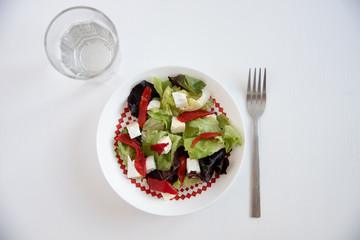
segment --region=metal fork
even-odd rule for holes
[[[252,217],[258,218],[261,216],[260,199],[260,181],[259,158],[259,126],[258,128],[259,119],[263,113],[265,109],[266,101],[266,67],[264,71],[263,83],[261,85],[261,68],[259,69],[258,84],[256,84],[256,67],[254,73],[253,83],[251,83],[251,69],[249,69],[248,85],[247,90],[247,107],[249,114],[253,117],[254,137],[253,159],[252,166]]]

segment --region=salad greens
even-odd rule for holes
[[[223,114],[221,114],[217,116],[217,120],[219,124],[219,127],[223,129],[226,126],[224,125],[229,125],[231,124],[229,119]]]
[[[235,146],[241,146],[242,144],[241,139],[237,131],[231,123],[229,119],[223,114],[221,114],[217,116],[217,119],[219,123],[219,126],[222,130],[223,128],[223,133],[222,133],[225,144],[225,148],[227,153],[231,151],[233,145],[235,144]]]
[[[165,122],[161,120],[159,120],[155,118],[149,117],[151,118],[148,118],[143,127],[143,131],[152,130],[164,130],[165,126]]]
[[[193,120],[186,123],[186,126],[184,134],[184,138],[193,137],[195,137],[202,133],[209,132],[214,132],[221,133],[221,129],[217,120],[214,118],[210,116],[205,116],[207,117],[198,118]]]
[[[201,117],[199,114],[195,119],[191,118],[182,122],[183,118],[176,118],[185,112],[193,111],[189,114],[194,114],[200,111],[208,111],[213,104],[213,102],[210,97],[210,92],[205,89],[206,84],[201,80],[184,74],[180,74],[176,76],[171,76],[165,81],[156,77],[153,78],[153,83],[142,81],[132,89],[128,97],[128,102],[129,108],[133,116],[137,117],[142,94],[145,88],[151,87],[151,99],[159,100],[160,104],[160,108],[156,107],[147,109],[147,118],[141,130],[141,136],[137,137],[136,139],[145,157],[153,156],[156,164],[156,169],[147,173],[146,178],[156,179],[159,181],[152,181],[152,184],[162,184],[166,181],[176,188],[186,187],[193,184],[210,181],[214,173],[225,174],[229,165],[229,161],[226,156],[233,148],[242,144],[241,138],[238,132],[227,117],[223,114],[216,115],[205,112],[209,116]],[[118,140],[116,150],[125,165],[127,165],[127,155],[132,161],[136,156],[135,145],[132,147]],[[200,167],[200,172],[191,168],[191,166],[186,166],[187,170],[183,173],[185,165],[184,159],[195,159]],[[187,105],[177,108],[177,100],[172,93],[179,92],[186,97]],[[168,151],[154,148],[164,139],[170,139],[171,142],[162,143],[164,148],[168,146]],[[128,130],[124,129],[120,134],[127,134]],[[161,189],[162,186],[156,185],[156,189]]]
[[[217,120],[210,116],[199,118],[188,122],[187,121],[185,131],[183,135],[184,139],[184,144],[185,148],[189,153],[190,158],[197,159],[205,157],[219,150],[220,146],[224,143],[223,137],[217,137],[214,139],[201,139],[192,149],[191,145],[195,138],[199,135],[206,132],[211,132],[222,133],[222,131]]]
[[[117,149],[116,151],[121,158],[124,162],[124,165],[128,166],[127,165],[127,156],[128,156],[132,159],[134,159],[136,154],[136,152],[134,148],[130,146],[119,141],[117,141]],[[122,130],[121,133],[128,133],[127,129],[126,128]]]
[[[223,141],[221,137],[217,137],[214,139],[200,139],[197,143],[192,149],[191,145],[195,138],[196,137],[191,137],[193,138],[188,138],[184,139],[184,146],[187,151],[188,151],[190,159],[199,159],[207,156],[214,153],[218,150],[219,150],[220,145]]]
[[[162,79],[155,77],[153,79],[153,83],[156,90],[162,99],[163,95],[163,93],[166,88],[168,87],[172,87],[172,85],[170,81],[169,80],[163,81],[162,80]]]
[[[173,85],[177,85],[183,88],[188,91],[198,94],[200,94],[202,90],[206,85],[203,81],[192,77],[187,75],[180,74],[174,77],[169,77],[170,80]]]
[[[160,105],[161,110],[162,108],[163,113],[168,115],[171,116],[177,116],[178,114],[172,94],[174,91],[174,87],[167,86],[165,89],[161,98]]]
[[[142,143],[142,149],[145,155],[148,156],[154,155],[157,168],[157,169],[162,170],[168,171],[172,167],[174,163],[173,161],[175,152],[179,147],[183,145],[183,140],[181,136],[176,135],[169,133],[165,131],[151,130],[147,130],[149,131],[146,131],[144,139]],[[151,150],[151,145],[155,145],[160,139],[164,137],[165,136],[169,136],[172,143],[171,151],[169,153],[160,155],[155,151]]]
[[[136,155],[135,149],[119,141],[117,141],[118,146],[117,147],[117,152],[121,158],[124,162],[124,165],[127,165],[127,156],[130,156],[131,159],[135,159],[135,155]]]
[[[185,177],[182,187],[187,187],[197,183],[201,183],[203,182],[200,178],[196,177],[188,178],[190,177],[186,176]],[[173,183],[173,185],[176,189],[180,188],[181,183],[178,179],[177,181]]]
[[[225,157],[226,155],[226,153],[224,149],[221,149],[213,154],[205,157],[199,160],[200,162],[201,167],[203,171],[203,176],[206,182],[209,182],[212,177],[213,173],[214,173],[216,168]]]
[[[166,114],[160,109],[153,109],[150,111],[148,111],[148,115],[152,118],[163,122],[164,124],[165,130],[170,130],[171,124],[171,116]],[[158,129],[154,129],[152,130],[156,130]]]
[[[232,148],[233,144],[235,144],[237,146],[242,144],[241,141],[240,137],[237,132],[235,128],[231,125],[225,125],[224,129],[223,138],[225,142],[225,147],[227,154]]]

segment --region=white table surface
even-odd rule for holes
[[[360,239],[360,60],[360,2],[356,0],[304,1],[275,0],[271,1],[162,1],[158,0],[120,1],[4,0],[0,4],[0,239],[52,240],[75,239],[311,239]],[[149,68],[164,65],[178,65],[192,67],[208,74],[222,83],[232,94],[242,111],[246,125],[248,143],[251,143],[251,120],[247,114],[244,95],[249,67],[268,67],[268,100],[266,110],[261,120],[261,175],[262,219],[250,219],[250,148],[246,149],[246,154],[241,171],[232,187],[214,204],[193,214],[176,217],[159,217],[142,212],[127,204],[111,189],[100,169],[95,148],[96,128],[101,111],[110,95],[128,78]],[[61,10],[76,5],[87,5],[100,9],[112,19],[118,30],[123,58],[118,77],[102,85],[68,79],[53,69],[46,57],[43,47],[43,38],[48,23]]]

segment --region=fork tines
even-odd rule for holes
[[[261,85],[261,67],[259,70],[258,83],[256,84],[257,73],[257,69],[255,67],[254,72],[253,82],[251,84],[251,67],[249,70],[248,84],[247,91],[247,102],[251,104],[254,103],[259,103],[261,104],[266,102],[266,69],[265,67],[264,72],[263,82]]]

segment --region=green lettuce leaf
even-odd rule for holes
[[[198,183],[202,183],[203,181],[199,178],[188,178],[186,175],[183,183],[183,187],[187,187],[194,184]]]
[[[167,130],[170,130],[171,125],[171,121],[172,117],[167,114],[163,114],[165,113],[160,109],[153,109],[147,112],[150,117],[154,119],[159,120],[163,122],[164,122],[166,131]]]
[[[181,187],[185,188],[194,184],[198,183],[202,183],[203,181],[199,178],[193,177],[195,178],[190,178],[185,175],[184,181],[183,184],[183,186]],[[177,181],[173,183],[173,187],[177,189],[179,189],[181,184],[179,178]]]
[[[169,78],[173,85],[177,85],[182,87],[182,88],[194,93],[199,94],[200,94],[202,90],[206,85],[203,81],[192,77],[187,75],[180,74],[174,77],[169,77]]]
[[[190,127],[187,123],[186,125],[185,130],[183,134],[184,139],[189,138],[195,137],[199,135],[199,128],[195,127]]]
[[[165,126],[165,122],[164,121],[153,118],[148,118],[150,119],[147,119],[143,127],[143,131],[152,130],[164,130]]]
[[[136,152],[134,148],[130,146],[119,141],[117,141],[118,146],[117,147],[117,152],[120,157],[123,161],[123,163],[126,167],[127,165],[127,156],[131,156],[130,157],[132,160],[135,159],[136,155]]]
[[[168,87],[171,87],[169,88],[173,87],[171,82],[168,80],[166,80],[162,82],[162,88],[165,89]]]
[[[178,116],[178,112],[177,112],[174,100],[172,94],[175,91],[169,85],[164,91],[160,102],[160,106],[164,114],[166,114],[172,116]]]
[[[193,148],[191,146],[192,143],[195,138],[196,137],[188,138],[184,139],[184,146],[186,151],[188,151],[189,157],[192,159],[198,159],[206,157],[214,153],[218,150],[219,150],[219,146],[224,142],[221,136],[210,139],[201,139],[197,142]]]
[[[229,119],[223,114],[221,114],[217,116],[217,120],[219,123],[219,127],[222,129],[224,129],[225,125],[230,125],[231,123]]]
[[[231,121],[223,114],[221,114],[217,116],[217,119],[219,123],[219,127],[224,130],[223,131],[222,135],[224,140],[225,145],[225,149],[227,153],[230,152],[234,144],[236,145],[234,146],[241,146],[242,144],[240,136],[238,132],[235,127],[231,124]]]
[[[146,157],[147,156],[153,155],[155,159],[156,165],[158,170],[161,170],[168,171],[173,165],[174,154],[177,149],[178,148],[183,145],[183,141],[181,136],[176,135],[168,133],[169,132],[154,130],[149,130],[145,132],[146,136],[144,141],[142,145],[142,149]],[[171,151],[167,154],[163,154],[159,155],[156,151],[152,151],[151,149],[151,145],[157,144],[158,141],[165,136],[169,136],[170,139],[172,143]]]
[[[167,132],[165,131],[153,130],[149,130],[145,132],[146,138],[143,143],[143,144],[146,143],[153,144],[151,145],[157,144],[158,141],[163,137],[167,135]]]
[[[165,89],[169,86],[170,87],[172,87],[172,85],[170,81],[169,80],[163,81],[162,80],[162,79],[155,77],[153,77],[153,83],[156,90],[159,94],[161,98],[163,97],[163,93]]]
[[[192,77],[188,75],[184,75],[185,79],[185,84],[190,90],[191,91],[198,94],[201,93],[202,89],[206,86],[205,82],[202,82],[204,81]]]
[[[127,156],[130,156],[131,159],[135,159],[136,155],[136,152],[134,148],[130,146],[119,141],[117,141],[118,146],[116,147],[116,151],[122,160],[124,165],[127,166]],[[125,127],[121,132],[121,134],[127,133],[128,135],[128,131]]]
[[[159,94],[161,98],[163,93],[162,83],[162,79],[155,77],[153,77],[153,81],[154,87]]]
[[[173,183],[173,187],[176,189],[179,189],[181,184],[179,179],[177,179],[177,181]]]
[[[195,159],[199,159],[207,156],[217,151],[220,145],[224,143],[223,137],[219,136],[214,139],[200,139],[192,149],[190,146],[194,139],[201,134],[207,132],[216,132],[222,134],[222,131],[217,120],[212,117],[207,116],[207,117],[198,118],[193,120],[186,123],[186,127],[183,135],[184,139],[184,146],[186,151],[188,151],[190,158]]]
[[[184,138],[195,137],[202,133],[209,132],[215,132],[220,133],[222,132],[220,127],[218,121],[212,117],[207,116],[207,117],[198,118],[193,120],[186,123],[186,126],[184,134],[183,133]]]
[[[241,146],[242,144],[240,136],[237,130],[231,125],[225,125],[224,128],[223,138],[225,143],[225,149],[228,154],[232,148],[233,144],[235,144],[235,146]]]

